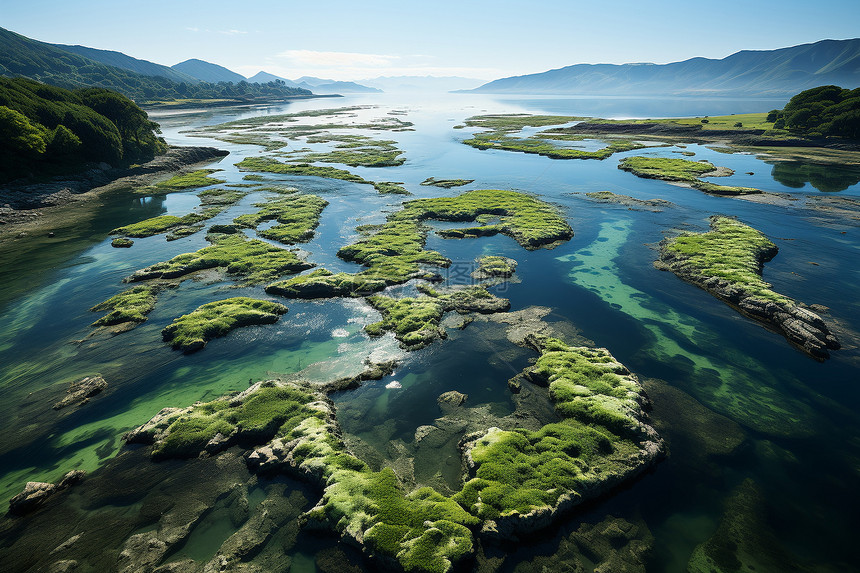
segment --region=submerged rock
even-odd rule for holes
[[[109,384],[100,376],[89,376],[77,381],[70,383],[66,396],[52,406],[54,410],[58,410],[74,404],[83,405],[87,403],[91,397],[103,391]]]
[[[468,395],[455,391],[449,391],[440,395],[437,399],[438,404],[444,409],[447,408],[455,408],[460,406],[467,401]]]
[[[62,479],[57,484],[41,482],[28,482],[22,492],[12,498],[9,503],[9,512],[14,515],[23,515],[34,510],[54,494],[70,487],[76,484],[85,476],[86,472],[79,470],[73,470],[64,475]]]

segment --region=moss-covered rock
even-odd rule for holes
[[[111,246],[115,248],[130,248],[134,243],[134,241],[128,238],[120,237],[112,240]]]
[[[221,170],[219,169],[204,169],[194,171],[189,173],[177,175],[165,181],[157,183],[155,187],[160,190],[180,190],[197,187],[200,187],[224,183],[225,180],[209,177],[212,174]]]
[[[202,305],[190,313],[176,319],[162,331],[162,338],[171,344],[174,349],[180,349],[187,353],[202,349],[210,339],[223,336],[239,327],[274,323],[288,311],[286,307],[278,303],[244,297],[235,297]]]
[[[91,326],[98,327],[125,325],[131,328],[147,320],[147,315],[154,309],[157,298],[157,288],[147,285],[143,285],[130,288],[92,307],[90,312],[105,312],[109,313],[92,323]]]
[[[425,296],[401,298],[397,299],[385,296],[374,296],[367,299],[370,304],[383,315],[383,320],[366,326],[365,331],[372,336],[377,336],[386,331],[393,331],[396,337],[406,349],[422,348],[438,338],[446,338],[445,330],[439,325],[444,313],[455,310],[461,313],[474,312],[490,313],[509,310],[510,301],[493,296],[482,285],[462,288],[455,288],[439,291],[426,287],[419,287]]]
[[[625,206],[632,210],[645,210],[655,212],[660,212],[666,207],[671,207],[675,205],[668,201],[660,199],[654,199],[644,200],[625,195],[618,194],[608,191],[587,192],[585,195],[590,200],[601,203],[612,203]]]
[[[498,278],[508,278],[512,276],[516,269],[517,263],[514,259],[500,256],[489,255],[478,257],[476,260],[478,266],[470,275],[477,280],[488,280]]]
[[[137,271],[125,279],[125,282],[134,282],[159,278],[170,279],[183,277],[195,272],[208,269],[223,268],[229,274],[239,277],[247,284],[257,284],[269,281],[310,268],[312,264],[302,260],[294,253],[259,240],[251,240],[240,234],[233,235],[210,235],[206,237],[214,244],[192,253],[186,253]]]
[[[693,188],[712,195],[730,196],[760,194],[761,190],[754,188],[720,185],[700,180],[700,177],[710,174],[722,175],[730,175],[734,172],[729,169],[715,166],[706,160],[696,161],[677,158],[664,158],[635,156],[625,158],[619,163],[618,168],[630,172],[639,177],[686,183]]]
[[[448,189],[463,186],[474,182],[474,180],[468,179],[437,179],[434,177],[429,177],[419,184],[423,186],[434,186]]]
[[[447,221],[476,221],[483,216],[489,219],[496,218],[497,222],[468,228],[437,231],[439,235],[446,238],[461,238],[493,235],[499,233],[510,236],[525,248],[530,250],[554,245],[572,238],[573,232],[555,207],[528,194],[505,190],[472,190],[455,197],[422,199],[405,202],[403,210],[393,215],[394,219],[434,220]]]
[[[704,233],[686,233],[660,242],[660,259],[654,264],[658,269],[671,271],[680,278],[702,288],[747,316],[764,323],[779,331],[794,345],[816,359],[823,360],[829,357],[828,349],[839,349],[840,344],[819,315],[798,305],[795,301],[772,290],[770,285],[761,278],[763,263],[772,259],[778,252],[777,246],[759,231],[735,219],[715,215],[711,220],[711,231]]]
[[[313,237],[314,230],[319,224],[321,213],[329,203],[316,195],[293,195],[265,202],[255,204],[260,210],[255,213],[240,215],[233,220],[235,224],[243,227],[256,229],[263,222],[275,220],[278,224],[262,231],[258,231],[258,235],[265,238],[288,244],[306,241]]]
[[[453,497],[472,513],[484,520],[483,532],[489,536],[510,537],[518,532],[530,531],[546,526],[558,513],[596,496],[642,472],[662,455],[663,442],[647,422],[647,399],[637,379],[604,349],[569,346],[557,339],[539,339],[532,337],[532,344],[542,352],[536,364],[523,372],[523,378],[537,384],[547,385],[561,421],[548,424],[536,431],[521,429],[506,431],[495,427],[464,439],[464,454],[469,471],[463,490]]]

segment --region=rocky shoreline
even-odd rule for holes
[[[35,182],[24,180],[14,181],[0,186],[0,233],[4,234],[42,217],[52,208],[60,208],[69,204],[107,191],[147,184],[161,175],[226,156],[229,152],[211,147],[170,147],[166,153],[144,164],[127,168],[114,168],[107,164],[94,165],[86,171],[72,176],[56,177],[46,182]]]
[[[726,217],[711,217],[711,233],[664,239],[660,244],[660,259],[653,264],[657,269],[670,271],[683,280],[699,287],[738,310],[743,315],[758,321],[786,337],[788,341],[814,359],[822,361],[830,357],[828,350],[840,349],[840,343],[820,316],[800,303],[769,290],[769,285],[760,280],[758,285],[721,276],[705,269],[697,259],[703,252],[682,252],[676,246],[680,237],[703,237],[707,235],[730,235],[742,226],[744,231],[752,231],[764,240],[757,243],[748,243],[743,235],[735,236],[736,242],[742,243],[752,257],[754,269],[744,269],[760,276],[763,263],[772,259],[779,249],[754,229]],[[715,248],[730,249],[735,245],[719,244]]]

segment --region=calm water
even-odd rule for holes
[[[698,427],[677,425],[666,431],[673,454],[650,473],[604,502],[593,504],[506,555],[503,570],[558,551],[562,539],[582,523],[595,523],[609,515],[644,521],[656,538],[653,571],[684,571],[692,550],[715,532],[725,499],[746,479],[752,479],[764,496],[760,533],[780,542],[780,552],[826,571],[845,571],[858,565],[852,546],[860,506],[856,492],[860,470],[860,425],[853,405],[859,400],[860,360],[856,332],[860,325],[860,245],[856,224],[790,206],[773,206],[706,195],[658,181],[637,178],[616,168],[618,158],[637,154],[678,157],[673,146],[623,153],[607,159],[558,161],[531,155],[476,150],[459,143],[470,131],[451,129],[473,114],[513,112],[640,117],[742,113],[782,107],[782,100],[493,99],[450,95],[433,100],[405,101],[387,95],[301,102],[282,106],[157,117],[170,144],[212,144],[232,152],[214,165],[229,182],[242,181],[233,164],[261,149],[188,137],[183,130],[248,116],[359,104],[380,106],[359,112],[360,120],[382,117],[391,109],[405,110],[416,131],[381,134],[398,142],[408,161],[398,168],[350,170],[368,179],[400,181],[419,198],[460,192],[418,185],[427,177],[476,179],[468,188],[505,188],[532,192],[561,206],[577,236],[557,249],[528,252],[506,237],[453,241],[430,237],[427,245],[465,266],[483,253],[515,257],[522,282],[503,286],[515,311],[536,304],[552,308],[551,321],[573,323],[581,335],[608,349],[641,377],[659,379],[740,426],[746,443],[730,456],[704,459]],[[191,280],[163,294],[146,324],[115,338],[88,338],[91,306],[124,289],[121,279],[140,267],[206,246],[202,233],[168,243],[160,236],[136,240],[132,249],[112,249],[106,233],[112,228],[159,214],[185,214],[197,204],[196,190],[156,199],[111,195],[88,217],[51,239],[34,237],[23,249],[0,253],[0,382],[5,396],[0,407],[6,438],[0,446],[0,499],[4,503],[28,481],[53,481],[75,467],[94,472],[80,495],[77,520],[104,512],[121,517],[140,505],[140,495],[99,497],[100,466],[132,467],[132,458],[115,457],[122,448],[120,436],[164,408],[209,400],[271,374],[297,373],[322,380],[355,372],[365,357],[401,357],[404,365],[392,376],[335,397],[346,436],[363,444],[376,463],[384,463],[391,442],[411,440],[416,428],[437,418],[436,397],[447,389],[469,393],[471,405],[486,404],[501,416],[513,410],[505,381],[528,364],[530,354],[494,337],[477,323],[419,352],[404,354],[389,337],[370,341],[360,329],[378,315],[360,301],[286,302],[290,312],[274,325],[241,329],[188,357],[172,351],[160,341],[159,331],[174,318],[218,297],[264,294],[261,287],[236,289],[230,282]],[[802,301],[828,306],[845,347],[820,364],[795,351],[784,339],[743,318],[704,292],[652,267],[655,243],[675,228],[705,230],[710,214],[731,214],[767,233],[781,249],[763,273],[778,291]],[[378,222],[402,200],[348,182],[272,175],[330,201],[314,239],[304,246],[310,260],[332,270],[355,270],[333,253],[355,239],[355,225]],[[855,169],[775,162],[688,145],[685,150],[737,173],[718,182],[804,196],[860,195],[860,172]],[[173,558],[207,560],[239,525],[228,500],[221,499]],[[277,538],[295,571],[315,571],[314,555],[322,555],[332,542],[285,529]],[[98,372],[110,382],[110,388],[81,409],[56,412],[49,408],[71,381]],[[139,489],[175,491],[174,470],[207,476],[206,461],[154,465],[132,451],[135,467],[146,467]],[[657,214],[586,201],[580,194],[598,189],[676,204]],[[274,491],[300,511],[315,498],[290,481],[263,483],[247,494],[252,507]],[[434,475],[456,489],[459,469],[455,448],[439,451],[437,470],[416,458],[416,478]],[[211,222],[228,222],[262,197],[253,193]],[[672,422],[677,414],[655,398],[654,417]],[[402,388],[384,387],[396,379]]]

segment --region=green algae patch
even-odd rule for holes
[[[518,429],[510,431],[494,428],[465,437],[464,453],[469,471],[464,488],[453,497],[474,515],[486,521],[483,531],[507,538],[517,531],[531,530],[546,524],[554,514],[603,493],[617,484],[642,472],[662,455],[662,441],[647,423],[647,398],[637,379],[606,350],[569,346],[557,339],[541,339],[532,337],[529,343],[541,350],[535,365],[526,369],[520,376],[538,385],[547,385],[561,421],[547,424],[537,431]]]
[[[542,247],[550,247],[573,237],[573,231],[560,215],[555,207],[528,194],[505,190],[472,190],[455,197],[422,199],[405,202],[403,210],[393,216],[399,219],[411,218],[419,220],[460,221],[477,221],[481,216],[498,219],[496,223],[461,229],[448,229],[436,233],[445,238],[462,238],[494,235],[500,233],[511,237],[526,249],[532,250]]]
[[[290,298],[305,298],[356,297],[365,296],[383,290],[388,284],[386,280],[377,278],[363,272],[354,274],[344,273],[333,273],[325,269],[317,269],[307,274],[270,284],[265,289],[268,294],[273,294]]]
[[[420,185],[427,186],[434,186],[448,189],[451,188],[463,186],[474,182],[474,180],[464,179],[437,179],[433,177],[429,177],[420,183]]]
[[[423,269],[422,264],[446,268],[451,262],[437,252],[424,249],[428,229],[424,220],[461,221],[497,221],[492,224],[473,228],[436,231],[441,236],[448,238],[490,235],[500,233],[510,236],[526,249],[535,249],[544,246],[550,247],[573,236],[573,232],[554,207],[529,195],[512,191],[477,190],[467,192],[452,198],[422,199],[405,202],[403,209],[390,215],[384,224],[358,228],[364,234],[359,240],[340,249],[337,255],[344,260],[361,264],[368,269],[355,274],[333,273],[323,270],[271,284],[267,288],[268,293],[299,298],[322,298],[332,296],[365,296],[391,285],[400,284],[416,278],[434,281],[440,280],[438,273]]]
[[[107,312],[107,314],[90,325],[94,327],[125,325],[131,328],[147,320],[147,316],[155,307],[157,296],[157,288],[147,285],[142,285],[130,288],[92,307],[90,312]]]
[[[323,270],[271,284],[266,289],[268,293],[299,298],[323,298],[333,296],[365,296],[391,285],[404,283],[413,278],[420,278],[428,280],[439,280],[438,274],[422,269],[421,265],[447,267],[451,262],[437,252],[424,249],[426,240],[427,228],[419,222],[411,219],[396,219],[364,231],[370,232],[354,243],[340,249],[337,254],[341,259],[362,264],[368,269],[354,274],[340,273],[336,274]]]
[[[373,186],[379,194],[388,194],[411,195],[409,191],[404,188],[400,182],[372,182]]]
[[[134,243],[134,241],[128,238],[120,237],[112,240],[111,246],[115,248],[130,248]]]
[[[346,450],[334,416],[334,406],[323,393],[300,383],[267,381],[256,383],[246,391],[182,409],[166,408],[146,424],[126,434],[125,439],[130,443],[153,444],[152,456],[157,459],[213,454],[235,445],[254,449],[245,455],[249,469],[263,474],[284,471],[324,486],[323,495],[318,504],[301,518],[302,523],[314,523],[331,529],[350,541],[364,545],[371,556],[396,561],[404,570],[434,573],[445,573],[475,550],[471,529],[480,523],[453,500],[429,488],[406,492],[390,467],[376,473]]]
[[[515,138],[497,133],[481,133],[463,141],[462,143],[481,150],[494,149],[540,155],[554,159],[605,159],[616,153],[640,149],[648,146],[633,141],[623,140],[615,140],[599,150],[589,151],[580,149],[560,147],[550,142],[539,138],[540,134],[531,138]],[[558,139],[558,137],[550,137],[547,139]]]
[[[272,383],[257,383],[246,391],[225,396],[209,402],[199,403],[185,409],[167,408],[149,422],[126,435],[125,439],[130,443],[153,443],[152,457],[156,459],[195,457],[204,451],[214,453],[240,442],[255,445],[283,435],[307,418],[322,417],[321,412],[309,405],[320,399],[319,395],[309,390],[293,384],[276,386]]]
[[[308,137],[307,141],[311,143],[328,142],[334,140],[343,142],[331,150],[323,152],[309,152],[299,151],[284,155],[289,158],[294,158],[305,163],[321,162],[326,163],[338,163],[351,166],[378,167],[398,166],[404,163],[403,151],[397,148],[394,141],[386,140],[377,140],[369,137],[356,135],[338,136],[331,135],[325,136]]]
[[[630,172],[639,177],[665,180],[670,181],[695,182],[704,174],[715,171],[716,167],[712,163],[705,161],[694,161],[677,158],[664,158],[636,156],[622,159],[619,164],[618,168]]]
[[[155,184],[155,188],[162,190],[182,190],[197,187],[201,187],[224,183],[225,180],[209,177],[212,174],[221,170],[217,169],[201,169],[185,174],[177,175],[167,180]]]
[[[517,114],[491,114],[471,117],[464,121],[466,126],[483,128],[499,132],[513,132],[520,131],[526,127],[543,127],[562,124],[585,119],[585,117],[569,116],[543,115]]]
[[[214,188],[202,191],[197,194],[202,206],[226,206],[235,204],[247,195],[247,192],[229,189],[219,188]]]
[[[735,196],[757,194],[763,193],[762,191],[756,188],[737,186],[731,186],[721,185],[703,181],[698,181],[691,184],[693,188],[712,195]]]
[[[215,235],[206,237],[214,244],[192,253],[186,253],[137,271],[125,279],[125,282],[135,282],[159,278],[164,279],[180,278],[198,271],[217,268],[224,268],[228,274],[237,276],[246,284],[258,284],[271,281],[288,274],[293,274],[311,268],[313,265],[298,258],[296,254],[288,250],[277,247],[263,241],[248,239],[243,234]]]
[[[807,309],[800,307],[796,301],[772,290],[771,284],[764,281],[761,276],[763,263],[772,259],[778,252],[777,247],[761,232],[735,219],[723,216],[713,216],[710,221],[711,231],[704,233],[686,233],[674,238],[662,240],[660,244],[660,259],[655,264],[659,269],[671,271],[681,279],[700,287],[737,309],[745,315],[765,323],[784,335],[793,344],[814,358],[822,360],[829,356],[828,349],[839,349],[840,345],[820,316]]]
[[[313,237],[314,230],[319,224],[321,213],[329,203],[316,195],[296,195],[254,204],[261,209],[257,212],[238,216],[232,221],[238,226],[256,229],[261,223],[274,220],[279,224],[272,227],[258,232],[259,236],[287,244],[292,244],[309,240]]]
[[[136,223],[113,229],[109,234],[118,235],[122,235],[135,238],[149,237],[166,232],[176,227],[191,225],[198,223],[208,218],[205,214],[192,213],[181,217],[166,215],[158,216]],[[213,217],[216,213],[213,211],[207,214]]]
[[[472,277],[479,280],[484,280],[496,278],[508,278],[512,276],[516,270],[517,262],[511,258],[493,255],[487,255],[476,258],[477,269],[471,273]]]
[[[424,347],[435,340],[446,336],[444,329],[440,327],[440,322],[445,312],[456,311],[461,313],[474,312],[488,313],[507,311],[510,307],[510,301],[493,296],[484,286],[475,286],[438,291],[425,286],[418,286],[424,296],[415,297],[393,298],[385,296],[374,296],[367,299],[369,304],[382,314],[383,320],[366,326],[365,331],[372,336],[377,336],[387,331],[394,332],[395,337],[406,349],[416,349]]]
[[[287,313],[287,308],[279,303],[245,297],[232,298],[205,304],[191,312],[176,319],[161,332],[163,340],[170,343],[173,348],[189,353],[203,348],[210,339],[224,336],[234,329],[246,326],[268,324],[276,322],[282,314]]]
[[[360,183],[371,183],[348,171],[328,166],[314,166],[307,163],[285,163],[271,157],[247,157],[235,165],[242,171],[257,171],[292,175],[303,176],[313,176],[336,179]]]
[[[730,175],[732,171],[725,168],[719,168],[704,160],[698,161],[676,158],[660,158],[636,156],[622,159],[617,168],[630,172],[639,177],[686,183],[693,188],[709,194],[724,196],[736,196],[762,193],[760,189],[745,187],[720,185],[700,180],[701,177],[713,172],[723,175]]]

